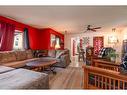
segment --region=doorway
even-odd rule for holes
[[[72,64],[71,65],[75,67],[81,67],[82,66],[82,62],[79,62],[78,58],[79,56],[79,48],[80,50],[83,46],[82,47],[83,43],[82,45],[82,39],[79,37],[72,37],[71,40],[71,56]]]

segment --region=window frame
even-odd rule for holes
[[[24,50],[24,44],[23,46],[24,43],[24,39],[23,41],[24,37],[24,32],[19,30],[15,30],[14,35],[14,41],[13,46],[13,50]],[[15,44],[15,37],[16,33],[19,34],[17,33],[21,34],[22,38],[22,44],[20,49],[20,47],[16,48],[14,44]]]

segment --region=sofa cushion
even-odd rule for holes
[[[0,74],[10,71],[16,69],[14,68],[4,66],[0,66]]]
[[[56,58],[60,58],[61,56],[65,54],[69,54],[68,50],[57,50],[56,53]]]
[[[31,50],[26,50],[26,55],[28,59],[34,58],[33,57],[33,55]]]
[[[48,56],[51,57],[55,58],[56,56],[56,51],[54,50],[49,50],[48,52]]]
[[[56,53],[56,58],[60,58],[64,53],[65,55],[65,51],[58,50]]]
[[[17,62],[18,61],[27,59],[27,56],[26,51],[15,51],[16,57]]]
[[[9,62],[16,61],[16,56],[14,52],[1,52],[0,55],[0,63]]]

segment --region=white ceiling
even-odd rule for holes
[[[0,6],[0,15],[7,16],[5,17],[15,18],[13,19],[21,22],[32,26],[37,28],[41,28],[50,27],[58,31],[63,32],[67,31],[69,33],[74,33],[83,32],[86,26],[89,24],[96,26],[100,26],[103,28],[101,29],[106,29],[107,27],[122,26],[127,26],[127,6]]]

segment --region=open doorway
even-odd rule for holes
[[[72,37],[71,40],[71,57],[74,62],[78,62],[76,63],[79,64],[79,62],[85,62],[86,55],[85,51],[86,53],[86,49],[89,45],[90,47],[90,38],[88,37],[81,37],[77,36],[79,37]]]
[[[71,39],[71,57],[75,57],[77,55],[78,51],[79,50],[77,50],[80,43],[80,38],[78,37],[74,37],[72,38]]]
[[[82,49],[84,52],[85,48],[83,44],[83,38],[81,37],[72,37],[71,40],[71,59],[73,62],[73,66],[80,67],[81,66],[83,62],[84,55],[83,53],[83,57],[79,62],[79,56],[81,52]]]

